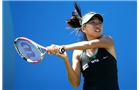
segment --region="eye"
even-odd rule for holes
[[[102,24],[102,22],[97,23],[100,24]]]
[[[89,22],[89,24],[96,25],[102,25],[102,22]]]
[[[94,22],[90,22],[90,24],[97,24]]]

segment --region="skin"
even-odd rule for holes
[[[60,48],[62,48],[62,46],[54,45],[50,45],[52,46],[47,47],[47,51],[51,54],[55,54],[63,59],[66,67],[67,73],[68,78],[73,87],[77,88],[79,86],[80,82],[81,69],[80,66],[80,55],[82,52],[82,50],[86,50],[86,54],[90,56],[90,55],[94,54],[96,49],[99,48],[104,48],[112,55],[116,58],[116,53],[114,47],[114,42],[111,36],[105,35],[104,34],[101,38],[100,36],[102,35],[103,29],[102,23],[99,19],[94,17],[95,18],[93,18],[87,23],[85,25],[81,27],[82,31],[86,34],[88,41],[84,41],[76,43],[65,45],[64,46],[65,49],[68,50],[74,50],[72,58],[72,66],[71,64],[68,56],[66,52],[64,54],[60,54],[59,51]]]

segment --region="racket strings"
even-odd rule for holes
[[[36,46],[32,43],[28,41],[24,40],[17,40],[15,44],[15,45],[17,49],[17,51],[22,58],[29,62],[33,63],[37,63],[41,61],[42,57],[41,52],[42,54],[42,50],[38,47]]]

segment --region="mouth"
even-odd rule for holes
[[[100,30],[98,29],[96,30],[94,31],[96,32],[100,32]]]

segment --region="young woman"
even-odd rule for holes
[[[83,90],[119,90],[117,70],[117,68],[116,53],[114,47],[114,42],[112,37],[108,35],[102,35],[103,29],[102,22],[103,24],[103,18],[101,15],[94,12],[90,12],[88,13],[84,16],[80,18],[79,18],[75,12],[73,12],[71,17],[70,20],[67,20],[67,24],[72,28],[79,28],[78,32],[81,33],[83,33],[83,41],[81,41],[77,43],[60,46],[56,45],[52,45],[48,47],[47,48],[49,53],[51,54],[55,54],[60,57],[64,60],[66,66],[67,74],[69,80],[73,87],[77,88],[79,86],[80,82],[80,75],[82,72],[84,79]],[[59,53],[59,49],[63,47],[66,50],[74,50],[72,60],[72,67],[71,65],[67,53],[61,54]],[[78,11],[81,11],[77,8],[76,8],[78,12],[80,17],[81,12]]]

